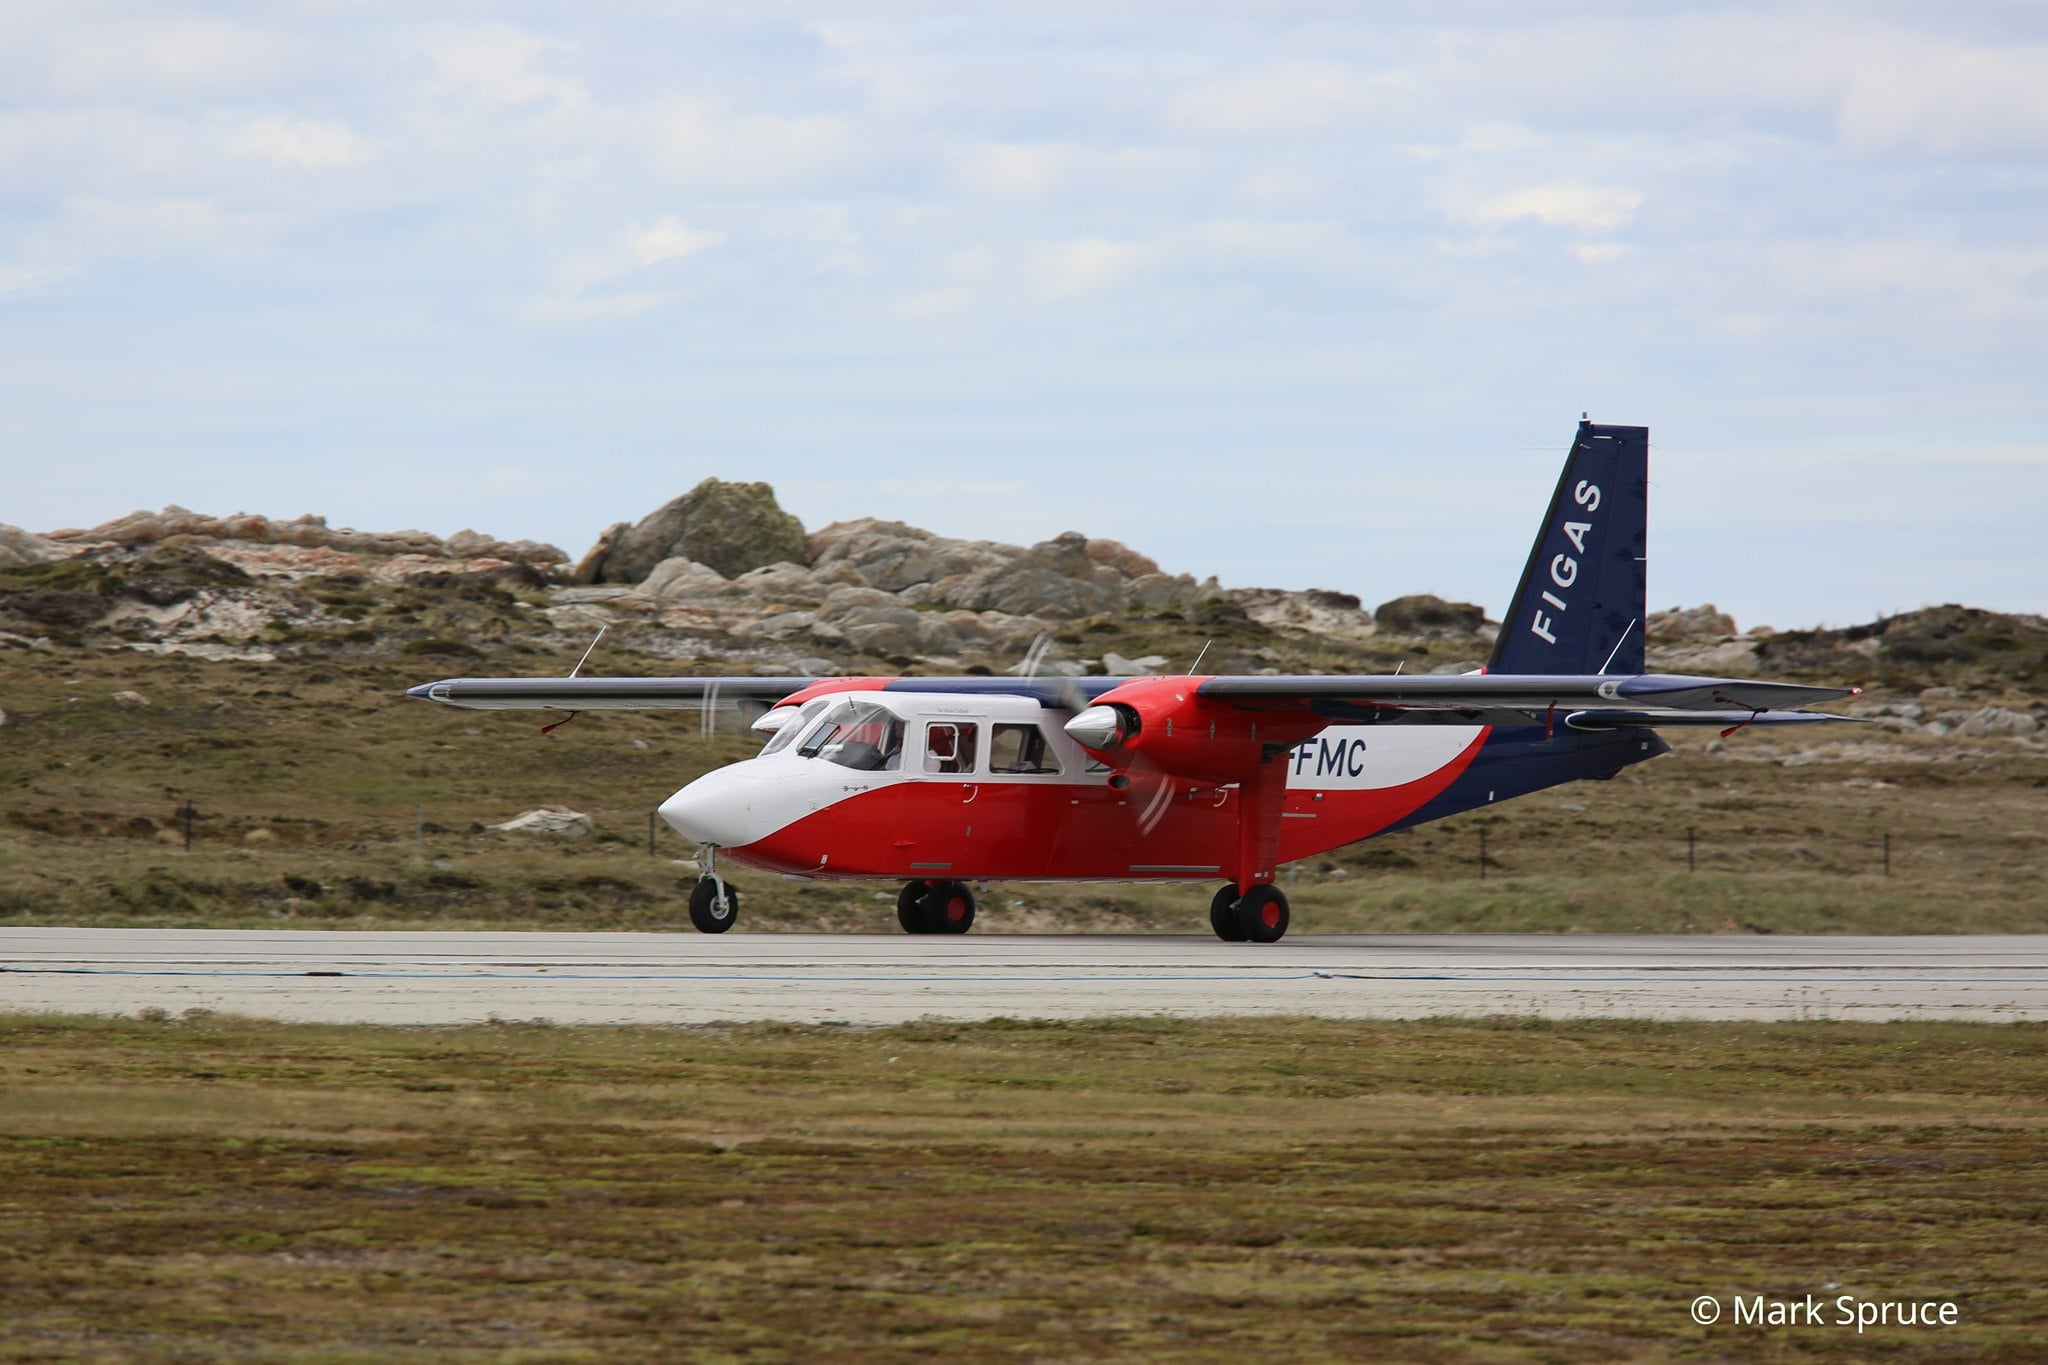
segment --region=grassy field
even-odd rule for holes
[[[337,926],[667,928],[683,923],[692,851],[663,826],[649,850],[650,807],[701,770],[753,751],[745,736],[701,734],[694,716],[588,715],[544,737],[530,714],[464,714],[405,700],[402,690],[448,667],[438,659],[225,664],[113,651],[40,654],[0,650],[0,923]],[[1297,863],[1283,872],[1300,931],[1613,930],[1888,932],[2037,930],[2048,925],[2048,751],[2033,743],[1901,735],[1873,726],[1812,734],[1679,735],[1677,752],[1603,783],[1578,784]],[[981,924],[990,931],[1201,929],[1209,888],[996,886],[984,894]],[[895,930],[891,888],[795,884],[740,874],[745,929]],[[595,837],[558,842],[483,829],[546,802],[591,814]],[[518,657],[477,664],[486,671],[564,672],[571,661]],[[188,799],[198,812],[189,852],[178,810]]]
[[[2048,1203],[2048,1034],[2039,1026],[1147,1020],[822,1029],[347,1029],[281,1026],[210,1016],[153,1021],[0,1017],[0,1357],[10,1360],[1189,1359],[2038,1359],[2048,1303],[2039,1260]],[[1956,1300],[1953,1328],[1695,1326],[1686,1309],[1697,1294]]]

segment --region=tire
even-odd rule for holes
[[[1240,894],[1234,884],[1226,884],[1213,897],[1210,909],[1210,921],[1212,930],[1219,939],[1228,942],[1244,942],[1247,936],[1239,924],[1234,911]]]
[[[919,901],[926,933],[965,934],[973,924],[976,908],[975,899],[970,888],[959,881],[942,881],[934,883]]]
[[[1286,896],[1276,887],[1268,883],[1254,887],[1239,900],[1235,910],[1235,918],[1242,937],[1250,942],[1271,943],[1279,941],[1285,935],[1290,919],[1289,905]]]
[[[707,877],[699,879],[690,896],[690,918],[695,928],[704,933],[722,933],[731,927],[738,917],[740,900],[737,889],[728,882],[724,886],[724,904],[719,903],[720,884],[713,878]]]
[[[928,932],[926,920],[922,907],[922,900],[931,889],[931,883],[919,880],[907,882],[899,893],[897,900],[897,916],[900,926],[907,934],[922,934]]]

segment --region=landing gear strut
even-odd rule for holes
[[[1261,883],[1241,895],[1233,883],[1218,890],[1211,902],[1210,922],[1217,937],[1228,942],[1276,943],[1283,937],[1289,924],[1290,914],[1287,898],[1276,886]]]
[[[692,890],[689,902],[690,918],[695,928],[704,933],[721,933],[730,928],[737,918],[739,907],[738,891],[717,874],[714,848],[707,846],[700,850],[700,861],[705,872]]]
[[[975,900],[971,889],[961,882],[947,880],[935,881],[915,880],[905,884],[898,896],[897,911],[899,923],[906,932],[914,934],[963,934],[971,927],[975,913]]]

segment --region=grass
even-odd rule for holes
[[[2048,1037],[2040,1026],[1171,1020],[917,1025],[886,1029],[321,1028],[203,1016],[154,1021],[0,1017],[0,1354],[8,1359],[1129,1359],[1358,1358],[1573,1361],[1646,1358],[2035,1359],[2048,1301],[2037,1259],[2048,1198]],[[1799,1295],[1956,1298],[1958,1327],[1878,1332],[1692,1325],[1685,1308],[1697,1293]]]
[[[253,666],[100,651],[0,651],[0,924],[660,929],[683,924],[692,851],[663,826],[648,852],[649,808],[696,773],[753,751],[743,735],[701,736],[694,716],[588,715],[544,737],[534,716],[456,713],[405,700],[403,688],[433,676],[432,659],[320,658]],[[2048,845],[2040,817],[2048,750],[2035,742],[1937,739],[1870,728],[1824,735],[1677,736],[1677,751],[1604,784],[1578,784],[1297,862],[1283,872],[1300,931],[1643,930],[1746,932],[2036,931],[2048,923]],[[990,931],[1200,929],[1207,887],[994,886],[983,894],[981,923]],[[800,886],[740,872],[744,930],[893,930],[893,890],[866,884]],[[590,813],[596,837],[552,842],[482,828],[549,802]],[[565,672],[571,659],[499,657],[479,671]],[[198,812],[188,852],[178,809],[189,800]],[[622,660],[614,668],[660,670],[659,661]],[[1487,876],[1479,879],[1478,838],[1487,835]]]

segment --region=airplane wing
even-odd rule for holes
[[[765,707],[810,685],[816,679],[797,677],[550,677],[451,679],[408,688],[407,696],[460,708],[484,710],[527,709],[575,711],[590,710],[700,710],[717,705],[754,703]]]
[[[1411,725],[1540,724],[1587,730],[1650,726],[1715,726],[1821,723],[1850,719],[1799,709],[1859,693],[1859,689],[1680,675],[1395,675],[1215,676],[1188,680],[1202,698],[1253,711],[1309,711],[1331,723]],[[573,678],[486,678],[445,680],[409,688],[408,696],[466,709],[617,710],[698,710],[721,705],[764,708],[821,683],[886,691],[1025,696],[1049,708],[1079,710],[1132,679],[1112,677],[1059,678],[937,677],[819,679],[804,677],[591,677]]]
[[[1636,726],[1719,726],[1831,722],[1852,719],[1799,709],[1860,693],[1860,689],[1680,675],[1467,675],[1237,676],[1209,678],[1199,685],[1200,696],[1250,710],[1296,710],[1304,707],[1333,722],[1416,725],[1565,723],[1570,729],[1604,730]]]

